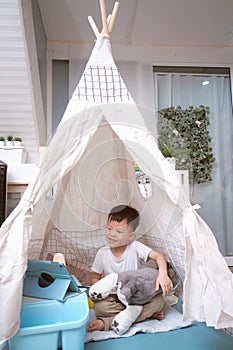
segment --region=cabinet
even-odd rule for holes
[[[28,185],[28,183],[8,183],[7,186],[7,217],[17,205],[22,197],[24,192],[26,189]]]
[[[22,197],[23,194],[26,189],[29,182],[30,182],[33,177],[35,171],[36,165],[34,164],[27,164],[10,163],[8,164],[7,183],[7,214],[8,216],[11,212],[17,205]]]

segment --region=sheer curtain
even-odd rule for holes
[[[202,105],[209,106],[211,111],[209,128],[215,159],[215,164],[213,174],[213,181],[207,184],[203,184],[191,186],[190,191],[190,199],[193,204],[199,203],[201,207],[198,212],[207,223],[214,233],[219,245],[219,247],[223,255],[233,255],[233,155],[233,131],[230,77],[222,75],[215,75],[207,76],[180,74],[169,74],[155,73],[155,90],[156,110],[167,107],[180,105],[183,109],[191,105],[195,107]],[[209,81],[209,85],[201,85],[204,80]]]

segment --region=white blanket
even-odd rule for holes
[[[85,338],[85,342],[105,340],[106,339],[124,337],[129,337],[139,332],[146,333],[166,332],[168,331],[186,327],[192,324],[191,320],[184,321],[182,320],[183,316],[177,310],[172,307],[166,306],[165,309],[165,319],[161,321],[155,320],[150,320],[138,323],[132,326],[127,332],[122,335],[118,335],[113,331],[96,331],[91,333],[87,332]],[[95,319],[95,314],[93,309],[91,309],[89,316],[90,321]]]

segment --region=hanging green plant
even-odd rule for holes
[[[211,138],[207,127],[210,123],[209,119],[210,111],[209,107],[202,105],[196,108],[190,106],[184,110],[180,106],[161,109],[158,113],[158,144],[161,151],[165,157],[172,157],[176,158],[176,169],[179,170],[189,169],[189,174],[190,182],[197,183],[204,183],[212,181],[212,177],[211,176],[215,159],[213,155],[211,144]]]

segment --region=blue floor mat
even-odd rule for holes
[[[172,350],[233,350],[233,337],[224,331],[222,330],[216,330],[211,327],[207,327],[205,323],[194,322],[191,326],[188,327],[161,333],[140,333],[128,338],[122,338],[105,340],[96,342],[92,342],[85,344],[85,350],[147,350],[145,349]],[[182,313],[182,302],[180,301],[174,306],[178,311]]]
[[[233,350],[233,337],[222,330],[218,330],[208,327],[203,323],[195,322],[192,326],[164,333],[148,334],[150,333],[142,334],[137,334],[129,338],[125,338],[113,339],[96,342],[92,342],[85,344],[85,350],[140,350],[145,349],[174,350]]]

